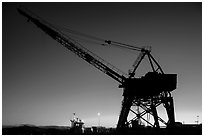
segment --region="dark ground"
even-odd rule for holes
[[[75,134],[92,135],[117,135],[123,134],[124,135],[128,134],[137,135],[202,135],[202,126],[201,124],[199,125],[183,125],[180,127],[175,128],[177,129],[168,129],[168,130],[163,128],[163,129],[156,130],[152,128],[144,128],[132,129],[128,129],[122,132],[116,132],[115,128],[110,128],[100,127],[98,130],[97,127],[87,128],[85,128],[84,133],[76,132],[79,130],[74,130],[69,127],[61,126],[35,126],[31,125],[11,126],[3,126],[2,129],[2,134],[5,135],[71,135]]]

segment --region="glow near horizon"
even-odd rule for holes
[[[94,119],[97,118],[97,114],[100,110],[101,116],[101,124],[114,126],[117,121],[120,110],[122,97],[122,91],[116,87],[119,85],[113,80],[86,63],[77,57],[57,44],[55,42],[33,25],[28,24],[16,11],[16,5],[8,7],[3,6],[6,10],[3,9],[3,50],[3,76],[2,81],[4,84],[2,88],[2,114],[3,124],[18,124],[25,123],[36,124],[69,125],[69,117],[74,111],[81,116],[78,117],[86,120],[88,125],[94,124]],[[69,14],[74,20],[61,20],[57,23],[59,15],[64,16],[71,12],[63,12],[70,9],[65,6],[53,12],[53,5],[49,6],[45,4],[46,8],[39,4],[41,6],[34,6],[30,3],[31,10],[38,12],[44,17],[52,22],[52,18],[57,25],[62,22],[70,24],[83,32],[87,32],[120,41],[124,41],[124,43],[135,43],[135,37],[142,41],[151,41],[154,45],[154,56],[162,66],[167,73],[178,73],[178,87],[173,94],[175,104],[176,120],[181,122],[190,123],[194,123],[198,114],[201,122],[201,74],[201,56],[200,21],[200,17],[196,10],[190,7],[181,6],[182,10],[176,8],[174,12],[167,8],[163,9],[164,13],[160,13],[160,5],[148,6],[145,10],[139,6],[127,8],[126,12],[122,11],[116,5],[115,9],[110,6],[105,13],[100,4],[98,7],[91,6],[83,10],[84,5],[79,6],[87,18],[81,25],[80,23],[81,19],[76,16],[82,14],[79,12]],[[127,70],[135,59],[136,55],[133,55],[133,60],[130,60],[130,56],[115,49],[98,48],[93,51],[106,60],[109,61],[123,70]],[[96,15],[91,11],[97,9],[101,16],[96,16],[96,18],[90,18],[90,15]],[[101,22],[105,20],[110,20],[107,22]],[[147,11],[153,9],[151,13]],[[78,7],[76,5],[70,8]],[[90,46],[89,49],[94,48]],[[76,85],[78,82],[80,86]]]

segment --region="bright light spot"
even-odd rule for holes
[[[100,116],[100,115],[99,111],[97,115]]]

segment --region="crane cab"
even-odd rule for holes
[[[149,72],[144,76],[143,76],[140,78],[130,78],[126,79],[122,85],[120,87],[124,88],[124,94],[137,96],[138,97],[147,97],[159,95],[161,92],[166,91],[170,92],[176,89],[177,81],[177,75],[175,74],[163,74],[155,72]]]

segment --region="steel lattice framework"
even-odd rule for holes
[[[52,38],[63,46],[70,51],[74,53],[79,57],[120,83],[119,87],[124,89],[123,96],[122,107],[119,118],[117,126],[117,130],[121,131],[130,125],[133,127],[137,125],[141,124],[141,121],[145,121],[150,125],[155,128],[160,128],[159,121],[166,125],[169,127],[173,127],[175,122],[173,101],[173,97],[171,96],[171,92],[176,88],[177,78],[177,74],[165,74],[160,66],[150,53],[152,48],[146,47],[141,48],[108,40],[105,40],[105,45],[112,45],[121,46],[126,48],[136,50],[141,52],[133,65],[134,69],[128,75],[124,73],[117,68],[112,65],[84,47],[78,42],[62,32],[57,28],[44,20],[30,11],[23,7],[19,7],[18,12],[24,16]],[[139,78],[135,78],[135,73],[138,67],[146,55],[151,66],[152,71],[147,73],[143,77]],[[158,116],[157,111],[157,107],[161,105],[162,103],[165,108],[168,116],[168,121],[166,122]],[[143,117],[147,115],[152,115],[154,119],[153,123]],[[135,117],[128,121],[127,119],[129,112],[134,113]],[[140,112],[140,108],[142,111]]]

